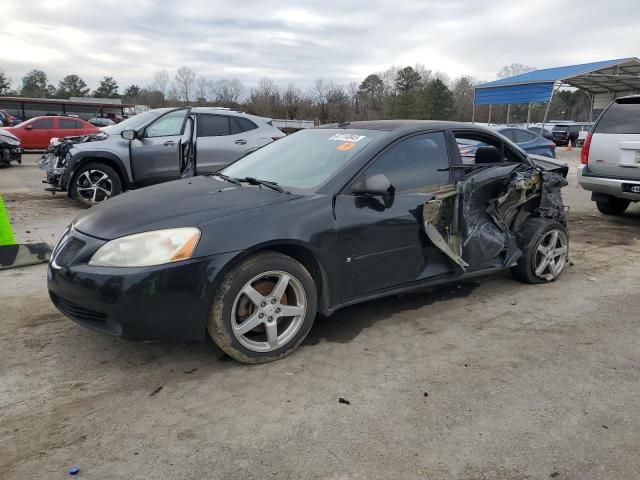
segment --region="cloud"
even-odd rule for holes
[[[121,87],[134,83],[145,85],[150,83],[155,70],[166,69],[173,73],[182,64],[211,79],[236,77],[248,85],[256,84],[262,76],[269,76],[279,83],[294,81],[303,87],[311,85],[316,78],[326,78],[342,83],[361,80],[368,74],[395,65],[423,64],[429,69],[446,72],[451,77],[466,74],[482,80],[491,80],[503,65],[517,62],[541,68],[636,55],[640,48],[635,18],[627,13],[636,9],[632,0],[608,0],[606,11],[579,0],[529,2],[462,0],[435,1],[309,0],[303,2],[246,0],[241,2],[190,0],[176,2],[148,0],[122,1],[37,0],[23,1],[8,0],[3,6],[3,28],[0,32],[0,65],[18,86],[22,76],[34,67],[45,70],[54,84],[68,73],[77,73],[94,88],[103,75],[115,76]]]

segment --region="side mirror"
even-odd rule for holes
[[[24,126],[25,130],[31,130],[33,129],[33,125],[29,124],[30,125],[26,125],[25,128]]]
[[[133,140],[137,138],[138,138],[138,132],[135,130],[129,129],[131,130],[123,130],[121,133],[121,137],[126,140]]]
[[[377,174],[373,176],[365,179],[365,181],[354,184],[352,191],[352,193],[357,194],[386,195],[392,192],[393,188],[387,177],[383,174]]]

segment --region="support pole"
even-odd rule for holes
[[[552,91],[552,93],[547,104],[547,105],[544,116],[541,129],[541,135],[544,136],[544,130],[545,124],[547,120],[550,107],[552,101],[555,93],[557,89],[554,84],[554,87]]]
[[[531,103],[529,103],[528,106],[527,117],[526,126],[527,130],[529,128],[531,112]]]
[[[491,122],[492,107],[491,103],[489,106],[488,119],[488,121],[487,122],[489,126]]]
[[[475,100],[472,106],[472,123],[475,123]]]
[[[593,121],[593,111],[594,107],[595,95],[590,93],[589,95],[591,100],[590,104],[589,123],[592,123]]]
[[[507,107],[506,123],[508,126],[510,122],[510,118],[511,104],[508,104]]]

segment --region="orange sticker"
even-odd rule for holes
[[[345,151],[349,150],[354,147],[355,143],[351,142],[347,142],[340,145],[336,148],[336,150],[341,151]]]

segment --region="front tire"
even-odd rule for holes
[[[610,197],[608,201],[596,201],[596,206],[599,211],[604,214],[609,215],[621,215],[625,212],[629,205],[631,201],[614,197]]]
[[[516,266],[512,267],[510,270],[514,278],[524,283],[535,284],[546,283],[556,280],[563,270],[567,262],[569,243],[566,228],[558,222],[544,218],[533,218],[526,221],[517,236],[518,244],[523,253]]]
[[[86,206],[93,206],[123,192],[120,178],[116,171],[106,164],[93,162],[82,166],[74,175],[68,186],[69,193],[71,197]]]
[[[269,362],[286,356],[295,350],[307,335],[314,321],[317,307],[317,291],[313,279],[304,266],[294,259],[277,252],[263,252],[248,258],[227,273],[218,288],[211,308],[207,328],[212,339],[227,354],[240,362],[253,364]]]

